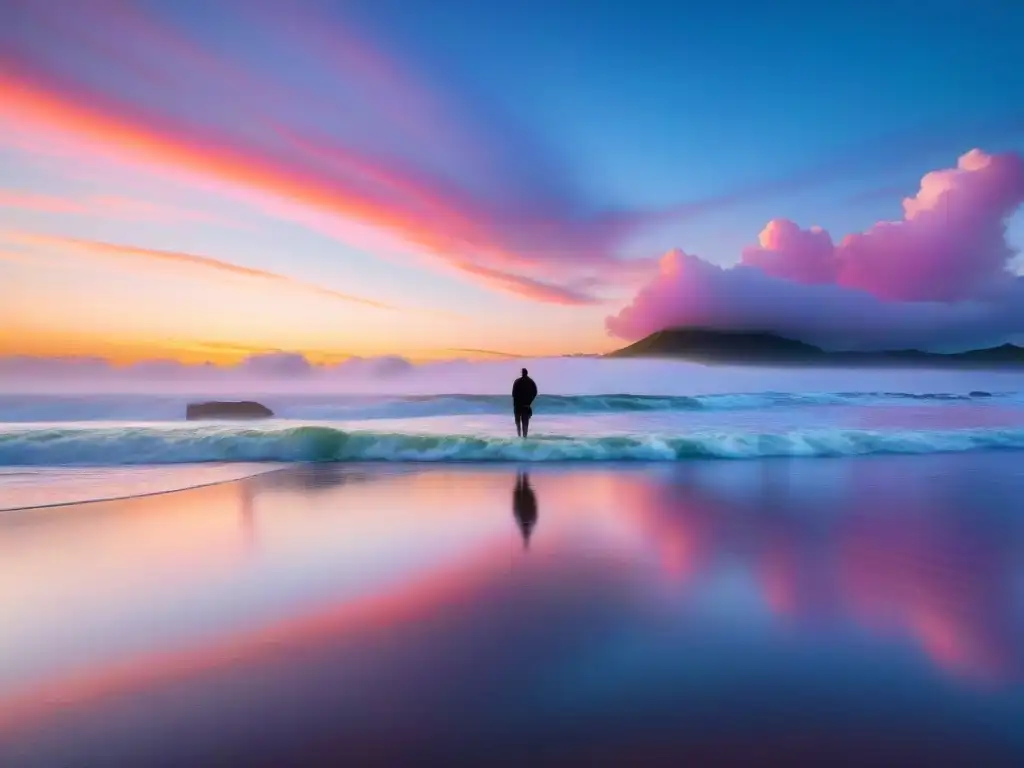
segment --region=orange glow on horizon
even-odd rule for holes
[[[219,366],[232,366],[254,355],[285,352],[301,354],[313,365],[337,364],[351,358],[399,355],[415,363],[433,362],[457,358],[472,360],[494,360],[543,357],[554,353],[514,353],[464,348],[411,349],[405,350],[384,347],[354,351],[345,348],[333,349],[293,347],[287,348],[236,341],[208,341],[189,339],[128,339],[116,340],[101,336],[35,333],[0,328],[0,357],[15,357],[19,356],[43,358],[78,357],[103,358],[116,367],[157,360],[167,360],[189,365],[212,363]]]

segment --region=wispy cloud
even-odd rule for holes
[[[0,249],[0,261],[4,262],[27,265],[31,265],[35,262],[29,255],[22,253]]]
[[[236,225],[228,220],[207,212],[116,195],[86,195],[79,197],[50,195],[10,189],[0,189],[0,208],[7,208],[40,212],[94,216],[135,221],[151,221],[171,223],[196,222]]]
[[[114,195],[95,195],[86,197],[83,202],[90,214],[107,216],[139,221],[156,221],[172,223],[189,222],[203,222],[234,226],[238,224],[212,213],[172,205]]]
[[[274,22],[265,6],[259,13],[240,13],[230,28],[269,40],[284,56],[316,60],[302,81],[283,88],[280,72],[241,70],[219,51],[178,35],[155,14],[113,12],[101,27],[92,14],[75,7],[57,17],[28,4],[4,11],[39,34],[18,36],[0,30],[0,115],[47,134],[64,136],[123,161],[219,184],[232,193],[279,201],[277,215],[292,217],[297,206],[383,232],[462,275],[502,291],[549,303],[590,303],[594,298],[577,288],[580,278],[596,275],[606,289],[620,288],[619,272],[634,273],[637,267],[616,257],[623,238],[655,217],[646,212],[597,210],[535,136],[489,110],[486,95],[447,93],[428,84],[417,70],[329,18],[322,24],[305,11]],[[155,81],[173,87],[183,98],[155,103],[147,97]],[[110,44],[117,31],[141,30],[146,44]],[[66,63],[88,59],[90,77]],[[279,106],[298,97],[302,105]]]
[[[525,276],[502,271],[471,263],[465,262],[457,264],[459,269],[479,277],[489,284],[500,287],[504,290],[527,298],[550,303],[570,305],[583,305],[600,303],[599,299],[587,293],[569,287],[561,286]]]
[[[170,251],[53,235],[14,231],[0,233],[0,237],[9,242],[55,249],[61,252],[72,252],[100,258],[124,258],[160,263],[237,277],[249,278],[301,290],[325,297],[385,310],[393,310],[397,308],[386,303],[330,289],[274,272],[239,265],[207,256],[175,251]]]
[[[151,342],[152,347],[203,354],[208,354],[218,359],[228,357],[240,359],[246,357],[271,354],[302,354],[311,362],[338,362],[354,357],[349,353],[338,350],[306,348],[295,349],[228,341],[163,339]]]
[[[77,201],[61,197],[16,190],[6,190],[0,189],[0,208],[11,208],[50,213],[83,213],[87,211],[86,207]]]
[[[469,348],[447,348],[440,351],[460,354],[465,353],[490,357],[494,357],[514,359],[520,359],[530,357],[527,355],[510,353],[492,350]]]

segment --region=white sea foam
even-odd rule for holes
[[[882,454],[919,454],[990,450],[1024,450],[1024,428],[983,428],[919,430],[880,430],[837,428],[808,428],[778,432],[750,430],[698,430],[683,434],[630,434],[579,437],[547,434],[526,440],[478,434],[416,434],[344,429],[327,426],[290,426],[277,424],[259,427],[226,425],[91,427],[87,426],[5,429],[0,433],[0,466],[77,466],[229,462],[430,462],[683,461],[696,458],[749,459],[768,457],[825,457]]]

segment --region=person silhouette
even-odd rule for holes
[[[513,505],[514,515],[523,538],[524,549],[528,549],[530,536],[538,520],[538,513],[536,496],[530,485],[528,473],[519,471],[513,495]]]
[[[515,421],[518,435],[523,438],[528,437],[529,423],[532,416],[532,403],[537,396],[538,392],[536,384],[528,375],[527,369],[523,367],[521,376],[513,383],[512,394]]]

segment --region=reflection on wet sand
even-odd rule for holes
[[[709,761],[723,759],[753,723],[783,759],[824,747],[847,755],[865,728],[906,758],[949,757],[948,743],[968,748],[974,764],[997,765],[1023,747],[1016,726],[1024,716],[1024,523],[1019,511],[1024,475],[1004,456],[978,457],[603,468],[409,468],[399,473],[309,467],[173,496],[97,505],[0,524],[0,599],[6,615],[0,638],[0,756],[2,765],[56,765],[115,745],[128,762],[179,764],[223,757],[241,765],[368,756],[400,762],[403,739],[432,755],[473,754],[523,760],[518,742],[551,745],[553,756],[624,755],[659,744],[700,745]],[[522,544],[543,552],[507,569],[508,486]],[[239,535],[248,555],[237,557]]]
[[[514,514],[523,539],[524,549],[528,549],[530,537],[538,518],[538,512],[536,496],[530,484],[529,473],[522,471],[517,474],[516,485],[513,492],[513,502]]]
[[[1008,475],[999,467],[1003,489],[974,487],[969,503],[956,488],[964,482],[975,484],[989,457],[981,457],[958,478],[938,460],[924,483],[914,481],[911,462],[849,462],[841,496],[823,507],[813,484],[800,476],[801,468],[791,462],[765,463],[762,475],[726,489],[693,476],[667,474],[664,482],[652,484],[621,475],[617,496],[660,555],[666,576],[672,574],[678,589],[700,590],[702,580],[728,558],[739,558],[764,602],[780,624],[811,629],[854,623],[869,633],[910,638],[940,667],[950,674],[1001,684],[1024,683],[1023,611],[1019,598],[1024,565],[1024,519],[1016,511],[1016,501],[1024,492],[1024,474],[1017,474],[1015,484],[1007,484]]]

